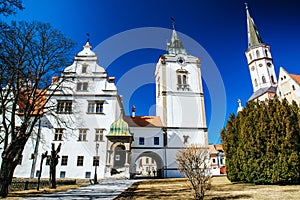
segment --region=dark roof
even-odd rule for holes
[[[123,119],[128,123],[129,127],[162,127],[162,124],[159,116],[137,116],[133,117],[129,116],[124,116]]]
[[[270,92],[271,93],[276,93],[277,87],[272,86],[268,87],[262,88],[254,92],[251,96],[248,101],[250,101],[259,97],[266,93]]]

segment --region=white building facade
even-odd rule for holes
[[[89,41],[83,46],[83,50],[75,56],[73,64],[65,69],[60,77],[54,77],[50,89],[56,87],[58,82],[63,80],[63,84],[51,99],[49,105],[54,107],[55,113],[47,114],[42,118],[41,125],[36,128],[36,133],[29,139],[24,150],[22,162],[17,167],[14,174],[15,177],[37,177],[41,173],[42,178],[49,178],[49,166],[44,161],[42,173],[40,171],[41,155],[47,151],[50,155],[52,143],[57,147],[61,144],[60,156],[56,171],[56,178],[78,178],[89,179],[111,177],[122,177],[133,178],[137,173],[136,162],[144,157],[148,157],[156,166],[151,166],[155,171],[155,177],[182,177],[177,168],[176,154],[179,150],[193,144],[207,148],[207,132],[200,64],[200,59],[190,55],[186,52],[173,27],[172,38],[167,48],[167,53],[159,58],[154,72],[156,81],[156,108],[157,116],[124,116],[122,101],[114,82],[114,77],[109,77],[103,67],[97,65],[98,57],[91,49]]]

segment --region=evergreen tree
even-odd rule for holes
[[[296,103],[288,104],[287,100],[280,101],[276,96],[274,99],[263,101],[264,102],[254,101],[248,102],[244,110],[239,112],[236,117],[233,113],[227,122],[226,126],[221,132],[222,140],[226,157],[226,169],[229,180],[233,181],[257,183],[258,184],[295,184],[300,183],[300,110]]]

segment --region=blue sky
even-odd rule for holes
[[[81,50],[83,45],[86,41],[86,33],[90,33],[90,41],[94,48],[102,42],[115,35],[124,31],[144,27],[155,27],[171,29],[171,17],[174,16],[176,30],[186,35],[199,43],[206,51],[215,63],[220,74],[225,88],[226,100],[218,99],[226,108],[224,118],[210,118],[212,109],[210,92],[205,84],[205,95],[207,119],[209,130],[209,143],[220,143],[219,132],[230,113],[235,113],[237,109],[237,99],[242,99],[243,106],[252,93],[252,87],[246,59],[244,53],[247,48],[246,15],[244,0],[184,0],[150,0],[146,1],[136,0],[113,0],[109,1],[99,0],[88,0],[84,1],[74,0],[23,0],[26,9],[7,19],[49,22],[55,28],[59,30],[75,41],[77,45],[74,54]],[[273,56],[276,73],[278,74],[280,65],[284,67],[289,73],[300,74],[299,64],[300,26],[300,3],[296,0],[275,1],[267,0],[248,0],[249,10],[265,43],[271,46],[271,52]],[[151,63],[156,63],[159,56],[165,52],[160,49],[141,48],[122,55],[115,60],[108,66],[104,66],[110,76],[115,76],[117,81],[125,74],[135,67]],[[154,73],[155,65],[152,64],[153,72],[140,75],[143,76],[150,76],[153,80],[136,89],[129,97],[130,101],[125,107],[126,114],[133,103],[136,107],[137,115],[153,115],[155,101],[154,80]],[[126,86],[119,90],[120,94],[126,95]],[[105,58],[98,55],[100,64]],[[165,43],[171,38],[171,31],[169,37],[165,38]],[[122,42],[114,47],[118,46],[122,47]],[[186,48],[189,52],[188,45]],[[131,81],[135,81],[134,77]]]

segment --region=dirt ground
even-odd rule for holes
[[[273,185],[265,185],[243,184],[234,184],[229,181],[226,177],[214,177],[212,180],[212,186],[210,190],[206,191],[205,196],[205,200],[220,200],[231,199],[264,200],[296,200],[300,199],[300,185],[283,186]],[[138,200],[153,199],[175,199],[179,200],[186,199],[193,199],[193,195],[187,184],[187,179],[160,179],[158,180],[153,180],[138,182],[134,184],[124,192],[115,199],[117,200],[134,199]]]

